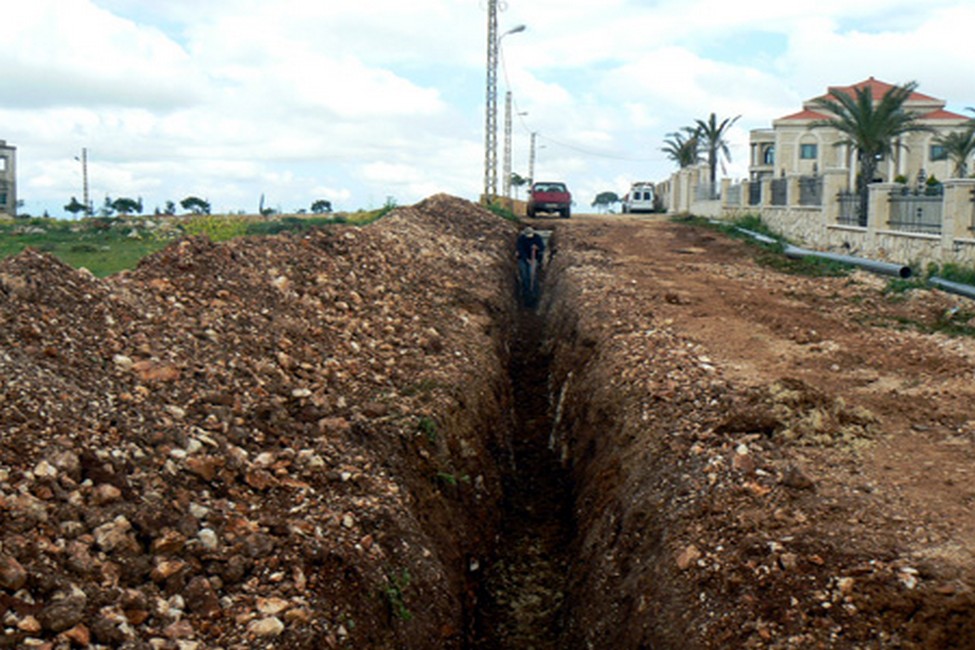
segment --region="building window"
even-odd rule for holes
[[[800,144],[800,159],[807,160],[815,160],[817,157],[817,144]]]
[[[7,202],[7,194],[4,192],[0,192],[0,207],[6,206]]]
[[[942,161],[947,159],[947,151],[943,145],[934,144],[930,146],[930,150],[929,157],[931,161]]]
[[[4,156],[0,156],[0,172],[6,172],[7,170],[7,158]]]
[[[764,148],[763,155],[763,165],[774,165],[774,145],[769,145]]]

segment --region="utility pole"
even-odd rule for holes
[[[85,215],[90,217],[93,212],[92,207],[89,201],[89,189],[87,167],[87,148],[83,147],[80,160],[82,164],[83,186],[83,200],[85,208]]]
[[[488,0],[487,66],[486,92],[485,139],[484,181],[483,199],[488,205],[492,202],[497,192],[497,172],[496,168],[497,146],[497,78],[498,55],[497,16],[497,0]]]
[[[529,164],[529,183],[534,183],[535,179],[534,171],[536,152],[536,140],[537,132],[531,132]]]
[[[510,202],[511,196],[512,152],[512,94],[510,90],[506,92],[505,117],[505,127],[503,174],[502,184],[503,190],[503,196]]]
[[[522,32],[526,30],[526,25],[519,25],[499,35],[497,18],[498,0],[488,0],[487,76],[486,85],[484,192],[483,200],[490,204],[497,197],[497,72],[501,39],[510,34]]]

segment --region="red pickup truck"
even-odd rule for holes
[[[564,218],[570,218],[572,197],[565,184],[561,182],[536,182],[530,187],[527,208],[527,216],[532,219],[539,213],[543,212],[560,214]]]

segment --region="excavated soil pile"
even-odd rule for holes
[[[110,648],[177,650],[273,648],[675,648],[975,648],[975,492],[971,482],[975,456],[975,343],[935,331],[974,329],[970,306],[934,292],[886,295],[882,280],[859,273],[843,278],[798,278],[758,265],[744,245],[696,228],[652,220],[578,217],[557,223],[539,312],[516,310],[513,254],[516,227],[465,201],[438,195],[369,226],[215,244],[198,238],[180,241],[125,273],[101,281],[31,250],[0,264],[0,648]]]
[[[505,457],[511,424],[506,342],[514,307],[511,253],[516,228],[465,201],[437,195],[366,228],[335,228],[305,236],[237,240],[217,245],[202,239],[186,239],[143,261],[136,270],[101,280],[30,250],[0,264],[0,591],[1,647],[248,648],[459,648],[471,633],[478,567],[492,551],[502,487],[495,459]]]
[[[661,222],[586,220],[556,226],[557,249],[544,302],[553,352],[551,389],[557,446],[574,479],[576,532],[569,577],[566,623],[558,648],[975,648],[972,476],[975,424],[971,416],[975,352],[971,338],[952,338],[928,330],[972,307],[957,299],[928,291],[885,296],[881,279],[859,273],[841,278],[799,278],[758,266],[745,246],[700,229]]]

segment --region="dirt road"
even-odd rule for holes
[[[608,637],[626,648],[689,629],[705,630],[698,642],[709,647],[936,647],[973,647],[971,592],[975,575],[975,423],[971,407],[975,393],[975,338],[944,333],[971,330],[975,307],[970,301],[929,290],[886,293],[887,279],[857,271],[843,277],[814,278],[787,274],[756,262],[756,248],[704,228],[668,222],[660,217],[577,216],[554,224],[559,271],[584,288],[571,309],[598,313],[588,326],[576,325],[597,349],[620,349],[616,362],[600,359],[601,370],[580,387],[606,413],[617,409],[625,434],[587,433],[582,426],[565,434],[580,485],[581,540],[595,539],[585,582],[624,593],[620,600],[642,599],[635,575],[644,572],[658,583],[672,580],[667,596],[681,603],[678,592],[698,589],[703,611],[667,612],[668,605],[655,605],[657,618],[683,620],[655,633],[632,631]],[[695,505],[689,514],[644,514],[627,530],[641,488],[643,501],[657,499],[665,510],[686,499]],[[574,639],[608,638],[599,621],[612,615],[598,606],[576,619]],[[667,529],[654,544],[639,540],[648,520]],[[643,555],[628,559],[625,579],[619,562],[603,561],[600,553]],[[616,447],[614,458],[583,449],[601,441]],[[674,571],[633,569],[639,562],[678,565]],[[652,479],[641,477],[662,453],[669,458]],[[819,616],[825,633],[812,633],[808,619]],[[594,420],[592,403],[574,418]],[[666,427],[690,433],[682,443]],[[717,631],[735,624],[744,625],[745,632]],[[614,384],[601,399],[600,381]],[[619,491],[614,503],[597,495]],[[576,382],[581,368],[562,374]],[[631,606],[634,614],[649,609],[645,603]],[[597,541],[614,529],[614,542]],[[725,621],[709,628],[708,617]],[[674,489],[656,487],[673,480]]]

